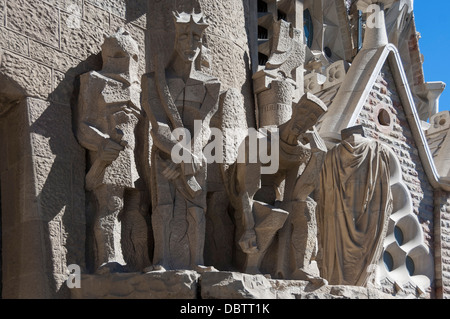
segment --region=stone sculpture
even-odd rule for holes
[[[222,104],[238,102],[232,89],[222,93],[219,80],[202,72],[204,30],[209,27],[202,13],[174,12],[176,34],[173,55],[167,66],[155,56],[154,72],[144,75],[142,85],[144,91],[142,95],[137,74],[137,45],[124,29],[106,39],[102,49],[104,65],[101,71],[82,75],[77,136],[80,144],[89,150],[90,163],[85,186],[94,196],[97,209],[94,231],[96,254],[95,267],[99,273],[106,271],[161,271],[182,269],[202,272],[216,269],[204,266],[207,200],[207,145],[211,138],[211,119]],[[274,23],[275,34],[272,51],[267,64],[254,78],[259,107],[280,115],[274,118],[263,112],[259,130],[249,130],[233,164],[226,163],[227,169],[222,168],[226,191],[234,211],[234,225],[235,247],[244,259],[235,261],[244,272],[252,274],[266,273],[279,279],[293,279],[325,284],[325,279],[337,284],[365,285],[371,272],[370,266],[378,260],[391,202],[389,190],[389,170],[386,153],[382,145],[367,139],[357,129],[343,132],[344,141],[327,156],[327,147],[315,128],[327,108],[319,98],[308,92],[295,103],[294,71],[304,63],[304,46],[299,38],[300,32],[283,21]],[[145,158],[139,144],[142,124],[150,130],[152,140],[151,161]],[[146,213],[149,209],[146,198],[151,195],[151,212],[149,219],[154,247],[148,240]],[[342,189],[332,189],[342,181],[364,180],[366,184],[359,187],[345,184]],[[261,157],[264,149],[271,154],[273,163],[264,162]],[[344,217],[355,218],[355,225],[341,222]],[[148,169],[150,173],[147,190],[143,178]],[[333,214],[335,206],[343,216]],[[368,173],[372,180],[360,179]],[[320,274],[316,259],[320,262]]]
[[[264,127],[271,126],[276,127],[284,123],[289,120],[292,114],[292,103],[294,98],[295,92],[299,87],[303,90],[303,86],[299,86],[296,82],[293,75],[298,68],[302,67],[305,60],[305,46],[302,40],[302,31],[294,27],[283,19],[273,23],[274,36],[272,42],[271,54],[264,68],[253,75],[254,90],[257,96],[259,115],[259,127]]]
[[[387,229],[387,225],[392,209],[392,197],[390,184],[389,153],[386,147],[378,141],[372,140],[366,137],[362,125],[342,131],[342,142],[328,152],[321,174],[320,197],[317,216],[320,236],[321,258],[319,263],[321,276],[334,285],[343,285],[366,286],[369,282],[383,249],[383,242]]]
[[[155,71],[144,77],[143,107],[151,122],[153,143],[151,172],[152,178],[151,190],[152,196],[152,223],[155,248],[154,246],[153,270],[186,269],[204,270],[203,255],[205,237],[206,187],[207,166],[202,151],[209,139],[209,123],[213,114],[217,111],[220,91],[220,81],[201,72],[198,67],[202,63],[197,63],[201,56],[203,34],[208,25],[201,13],[174,13],[176,32],[174,54],[166,70],[160,63],[155,62]],[[181,134],[177,137],[173,134],[173,130]]]
[[[260,132],[256,132],[256,139],[247,136],[240,147],[238,159],[225,174],[226,185],[229,195],[231,203],[235,210],[235,214],[236,240],[239,248],[245,255],[244,267],[244,272],[252,274],[259,274],[261,263],[278,230],[282,227],[286,220],[288,213],[281,209],[276,208],[273,203],[268,203],[267,199],[259,201],[254,199],[255,195],[261,188],[261,170],[263,165],[257,155],[258,151],[252,148],[251,144],[255,143],[259,146],[263,144],[268,145],[272,145],[271,141],[272,135]]]
[[[312,264],[317,248],[316,202],[310,196],[318,187],[317,177],[321,171],[327,150],[324,142],[317,132],[315,127],[321,116],[328,110],[322,101],[310,93],[306,93],[294,108],[292,119],[280,127],[280,171],[277,178],[282,177],[285,181],[285,192],[280,207],[289,212],[289,217],[279,235],[278,255],[276,273],[278,277],[288,279],[314,280],[319,277],[318,269]]]
[[[314,127],[320,117],[326,112],[327,108],[319,99],[308,93],[293,108],[293,115],[290,120],[280,127],[279,139],[275,145],[279,147],[280,157],[279,166],[277,172],[264,177],[270,193],[278,193],[272,201],[267,193],[255,199],[255,195],[263,188],[261,182],[263,178],[261,169],[264,165],[259,161],[250,161],[252,156],[249,136],[244,142],[243,149],[246,155],[245,161],[236,163],[230,171],[232,176],[229,180],[230,197],[233,205],[237,212],[237,230],[239,247],[246,255],[245,271],[249,273],[261,273],[260,267],[269,247],[273,243],[275,234],[279,231],[278,239],[275,277],[290,279],[296,276],[300,279],[305,279],[318,277],[318,272],[310,271],[309,267],[316,248],[317,227],[315,220],[315,202],[309,196],[315,189],[317,185],[313,176],[320,172],[326,150],[325,146]],[[260,133],[257,145],[263,143],[274,146],[267,141],[274,138],[273,134],[264,134]],[[279,192],[284,181],[285,187],[284,195]]]
[[[102,47],[103,68],[100,72],[94,71],[82,75],[79,98],[76,136],[80,144],[87,149],[89,157],[89,168],[86,177],[86,190],[93,193],[96,209],[93,228],[94,232],[95,268],[97,272],[110,271],[122,271],[125,264],[131,270],[141,270],[149,265],[146,218],[147,210],[143,198],[145,189],[138,170],[138,148],[136,136],[136,130],[142,118],[140,102],[140,82],[137,75],[138,67],[138,46],[127,31],[121,29],[115,34],[106,38]],[[123,237],[122,233],[131,234]]]

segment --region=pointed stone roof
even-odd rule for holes
[[[424,132],[421,125],[421,121],[419,117],[398,50],[394,45],[387,42],[386,27],[381,28],[368,28],[366,32],[365,41],[362,49],[355,58],[334,100],[322,120],[319,130],[320,135],[324,138],[329,148],[341,141],[340,132],[344,129],[355,126],[358,117],[384,65],[388,62],[391,69],[396,86],[417,147],[419,155],[428,178],[433,188],[450,191],[450,176],[440,176],[437,169]]]

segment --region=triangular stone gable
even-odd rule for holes
[[[378,48],[362,50],[355,59],[336,97],[322,120],[319,131],[326,140],[329,148],[340,141],[340,132],[344,129],[357,125],[363,125],[366,129],[367,135],[388,145],[393,153],[392,169],[402,172],[400,179],[391,186],[394,199],[394,209],[389,223],[389,227],[385,242],[384,256],[388,256],[394,260],[391,270],[381,259],[377,268],[377,275],[379,282],[386,278],[390,278],[402,289],[410,284],[422,291],[427,289],[433,280],[433,253],[434,201],[434,189],[449,189],[449,183],[438,175],[414,102],[406,77],[398,50],[393,45],[389,44]],[[399,232],[405,234],[405,242],[401,243],[396,236]]]
[[[368,137],[378,140],[390,146],[393,151],[399,160],[402,170],[403,180],[410,191],[414,206],[414,213],[424,220],[433,220],[433,188],[428,180],[422,160],[419,154],[419,150],[399,91],[395,82],[393,72],[390,65],[392,61],[386,60],[372,87],[368,96],[359,113],[356,117],[355,125],[362,125],[366,128]]]
[[[387,69],[391,80],[390,87],[395,86],[396,102],[401,104],[404,116],[399,124],[400,126],[409,125],[409,137],[410,147],[415,148],[417,154],[427,178],[434,189],[442,189],[450,192],[450,180],[444,176],[439,176],[424,132],[421,126],[421,121],[418,115],[398,50],[394,45],[390,44],[376,49],[362,50],[355,59],[348,73],[327,113],[321,121],[320,134],[326,140],[329,147],[340,141],[340,132],[344,129],[357,125],[357,120],[363,112],[365,108],[369,108],[366,102],[371,99],[373,104],[378,98],[384,98],[376,91],[380,75]],[[394,124],[390,122],[388,126]],[[417,157],[413,159],[417,162]]]

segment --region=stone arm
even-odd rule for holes
[[[305,142],[309,142],[311,149],[311,158],[301,176],[296,181],[294,190],[293,195],[295,200],[305,201],[310,194],[317,188],[319,181],[320,177],[320,173],[327,153],[327,149],[325,143],[319,135],[315,127],[310,131],[309,131],[304,134]]]
[[[204,125],[209,125],[211,119],[218,110],[219,108],[219,103],[220,89],[221,85],[219,81],[215,80],[211,80],[205,84],[206,90],[206,96],[202,105],[201,109],[202,117]],[[210,139],[206,138],[202,140],[201,147],[202,151],[204,149],[209,141]]]
[[[106,163],[110,163],[116,159],[119,155],[120,151],[122,151],[126,145],[125,141],[118,143],[111,139],[109,135],[101,131],[95,123],[97,121],[90,115],[88,111],[92,106],[85,100],[83,94],[80,99],[79,110],[80,114],[79,115],[78,125],[76,133],[76,137],[80,145],[90,151],[97,152],[98,156],[98,159]]]
[[[85,186],[87,190],[94,190],[101,182],[103,173],[106,167],[118,158],[121,151],[123,151],[126,145],[125,140],[118,143],[112,139],[111,139],[109,135],[103,132],[91,123],[96,121],[93,119],[89,119],[89,115],[87,114],[87,104],[82,98],[79,111],[81,112],[78,123],[76,137],[81,146],[92,152],[96,152],[97,156],[90,168],[86,176],[86,184]]]
[[[162,152],[177,162],[181,162],[181,158],[174,159],[171,155],[177,155],[176,153],[186,154],[191,158],[191,162],[181,166],[184,175],[194,175],[198,168],[198,164],[201,161],[195,157],[191,150],[184,147],[178,152],[171,153],[175,146],[181,147],[181,144],[173,136],[170,120],[167,115],[162,104],[161,99],[156,88],[155,78],[153,74],[145,75],[142,82],[144,90],[143,92],[141,104],[151,123],[151,133],[154,145]]]

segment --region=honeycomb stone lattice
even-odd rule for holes
[[[377,281],[383,285],[387,283],[392,283],[395,290],[392,293],[403,291],[410,293],[417,293],[421,294],[425,293],[433,280],[433,260],[429,250],[424,241],[424,236],[422,228],[417,217],[413,211],[412,199],[407,187],[403,181],[400,164],[394,152],[390,152],[391,181],[391,185],[393,200],[393,211],[389,220],[388,228],[384,244],[384,251],[380,260],[377,266]]]

